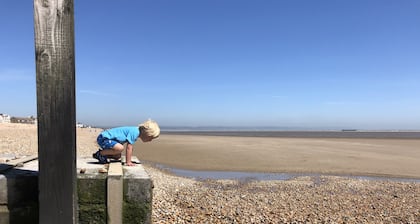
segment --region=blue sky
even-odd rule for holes
[[[169,0],[129,1],[75,0],[76,104],[77,120],[84,123],[100,126],[135,125],[148,118],[156,120],[163,126],[265,126],[323,128],[328,127],[370,129],[420,129],[420,0],[327,0],[323,1],[303,0],[222,0]],[[20,1],[1,1],[0,6],[0,112],[16,116],[36,115],[36,93],[34,47],[33,0]]]

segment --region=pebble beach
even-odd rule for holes
[[[166,170],[159,168],[152,162],[144,161],[143,166],[154,181],[152,219],[153,223],[420,223],[420,181],[401,181],[382,179],[374,180],[326,175],[301,176],[288,180],[257,181],[252,179],[226,180],[199,180],[176,176]],[[18,157],[37,154],[37,134],[36,125],[0,123],[0,155]],[[77,157],[90,156],[97,148],[96,137],[101,130],[92,128],[77,128]],[[134,149],[139,151],[141,160],[141,149]]]

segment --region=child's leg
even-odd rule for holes
[[[124,148],[124,146],[116,141],[114,140],[107,139],[105,138],[100,134],[97,139],[98,144],[100,147],[98,151],[92,155],[94,159],[95,158],[98,159],[100,163],[109,163],[108,158],[118,159],[121,158],[121,154]]]
[[[113,155],[107,156],[110,158],[116,160],[120,160],[121,158],[121,154],[117,154],[119,155]]]
[[[124,149],[124,146],[122,144],[118,143],[116,143],[116,144],[111,147],[113,148],[104,149],[100,151],[100,154],[108,157],[109,158],[117,159],[117,160],[121,158],[121,154]]]

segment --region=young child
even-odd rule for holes
[[[92,156],[100,161],[98,162],[104,164],[109,162],[107,158],[117,159],[121,159],[121,154],[124,149],[124,144],[127,143],[126,150],[126,165],[130,166],[134,166],[131,160],[133,149],[133,145],[139,137],[143,142],[149,142],[158,137],[160,133],[160,129],[158,125],[155,121],[149,119],[137,127],[133,126],[129,126],[119,127],[114,128],[105,130],[98,135],[97,141],[100,147],[98,151]]]

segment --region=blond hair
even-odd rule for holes
[[[149,136],[155,138],[159,137],[160,133],[160,129],[158,123],[150,119],[148,119],[148,120],[140,124],[139,125],[139,129],[144,132]]]

